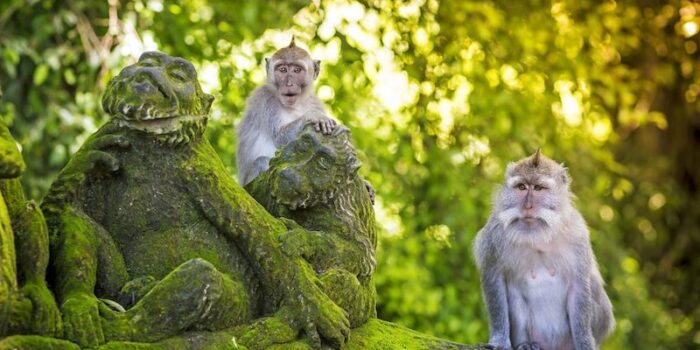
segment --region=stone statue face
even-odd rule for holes
[[[337,127],[331,135],[324,135],[315,131],[313,126],[307,126],[298,138],[281,149],[279,155],[271,160],[270,168],[278,172],[272,190],[272,194],[277,202],[293,209],[311,207],[319,203],[324,203],[334,196],[335,192],[354,180],[361,164],[357,158],[354,149],[350,143],[349,130],[343,127]]]
[[[156,135],[170,143],[188,141],[194,137],[200,136],[204,129],[213,97],[203,92],[197,80],[197,74],[192,64],[186,60],[157,52],[144,52],[136,63],[123,69],[119,74],[110,81],[102,99],[103,108],[119,125]]]

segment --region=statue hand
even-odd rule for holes
[[[44,281],[38,282],[26,282],[24,286],[20,289],[21,294],[32,302],[32,324],[31,328],[36,332],[41,335],[60,337],[63,331],[61,316],[53,296]]]
[[[278,238],[281,250],[287,255],[293,257],[303,257],[308,259],[313,253],[313,248],[308,236],[310,235],[306,230],[299,228],[295,228],[280,235]]]
[[[310,339],[315,348],[320,348],[321,344],[321,337],[327,340],[334,348],[339,349],[344,347],[350,332],[350,324],[346,312],[329,299],[327,295],[319,288],[320,281],[316,278],[314,273],[307,267],[303,270],[296,286],[296,290],[292,290],[285,303],[293,310],[292,314],[295,315],[295,323],[299,328],[304,329],[306,334]]]
[[[65,337],[69,340],[78,344],[82,347],[96,347],[105,342],[105,340],[101,325],[99,313],[99,301],[94,295],[85,293],[75,293],[67,297],[61,306],[61,310],[63,314]]]

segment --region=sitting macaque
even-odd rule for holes
[[[19,178],[25,166],[14,139],[5,125],[0,121],[0,337],[13,334],[37,334],[51,336],[61,336],[62,332],[61,316],[53,296],[49,290],[45,281],[47,267],[49,259],[49,248],[47,228],[42,212],[34,202],[26,200]]]
[[[266,63],[267,80],[266,84],[256,89],[246,102],[246,109],[244,118],[237,129],[238,146],[237,151],[237,160],[238,178],[241,185],[245,186],[269,166],[269,161],[280,147],[294,139],[303,125],[310,121],[315,123],[316,130],[328,135],[337,125],[336,121],[328,117],[323,105],[313,92],[313,84],[320,72],[320,60],[313,60],[306,50],[296,46],[293,37],[289,46],[279,50],[271,57],[265,59]]]
[[[585,221],[572,202],[572,195],[569,189],[570,179],[565,167],[540,154],[539,150],[534,155],[508,165],[505,184],[495,199],[493,211],[486,226],[478,233],[474,246],[474,252],[481,277],[483,296],[489,312],[491,333],[489,343],[499,349],[538,350],[598,349],[605,338],[613,330],[614,322],[611,303],[604,289],[604,284],[592,250]]]

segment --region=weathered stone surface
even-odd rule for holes
[[[0,122],[0,337],[15,334],[38,334],[48,336],[60,336],[62,331],[61,319],[53,296],[47,286],[45,279],[46,270],[49,258],[47,229],[43,215],[35,203],[26,200],[18,178],[24,169],[24,163],[14,140],[4,123]],[[36,348],[63,349],[67,343],[42,336],[32,336],[27,338],[11,337],[0,340],[0,349],[18,347],[18,344],[38,344]]]
[[[376,317],[376,293],[372,277],[375,269],[376,225],[372,203],[364,181],[357,173],[360,165],[350,139],[349,130],[344,127],[337,127],[330,136],[316,132],[313,124],[308,124],[294,141],[283,147],[271,161],[269,169],[262,173],[245,187],[271,214],[285,219],[289,231],[280,237],[283,251],[292,256],[302,256],[309,262],[319,277],[325,293],[348,313],[352,328],[360,326],[372,317]]]
[[[492,349],[486,345],[465,345],[443,340],[420,333],[390,322],[375,319],[370,320],[360,327],[353,329],[345,348],[347,350],[467,350]],[[170,349],[195,350],[204,350],[235,349],[234,342],[235,332],[220,332],[215,334],[200,332],[192,333],[151,344],[116,342],[109,343],[99,348],[99,350],[166,350]],[[308,341],[298,341],[292,343],[272,345],[267,349],[274,350],[309,350],[313,349]],[[249,349],[236,341],[239,350]]]

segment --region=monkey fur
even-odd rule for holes
[[[505,184],[494,199],[493,211],[486,225],[479,231],[474,244],[474,255],[480,272],[483,295],[489,313],[491,334],[489,344],[500,349],[535,350],[598,349],[605,338],[615,328],[611,303],[604,289],[604,284],[592,250],[585,221],[573,204],[569,187],[570,179],[566,168],[541,154],[539,150],[534,155],[508,165]]]

